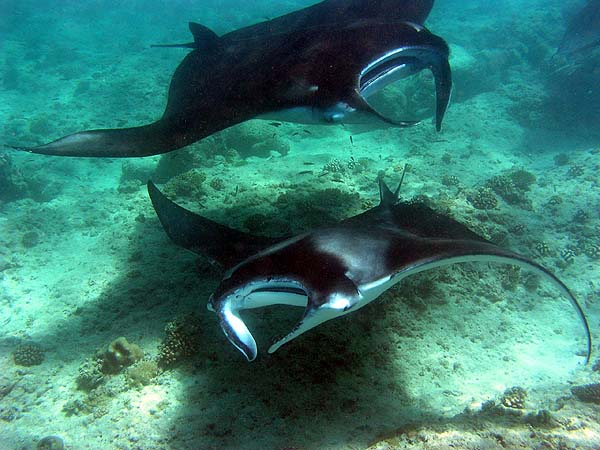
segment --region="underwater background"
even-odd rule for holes
[[[170,154],[137,159],[71,159],[0,150],[0,448],[137,449],[269,449],[532,448],[600,448],[600,358],[597,344],[590,364],[584,365],[585,338],[574,310],[555,288],[528,273],[505,265],[458,264],[408,278],[364,309],[320,326],[271,355],[263,354],[250,365],[224,337],[215,318],[204,306],[222,276],[205,261],[170,243],[149,202],[145,184],[150,178],[180,204],[224,224],[257,234],[277,235],[308,230],[361,212],[379,203],[376,179],[381,173],[392,186],[409,165],[400,197],[421,199],[493,241],[530,257],[561,277],[584,306],[596,342],[600,323],[600,49],[575,56],[554,55],[570,18],[584,2],[551,0],[438,0],[425,25],[450,44],[454,84],[453,98],[439,134],[430,123],[433,92],[426,74],[386,101],[411,115],[424,118],[424,124],[408,129],[365,126],[313,126],[261,120],[249,121]],[[316,3],[310,1],[222,0],[0,1],[0,143],[36,145],[82,129],[135,126],[161,116],[171,75],[188,50],[149,47],[152,43],[190,42],[187,21],[200,22],[220,34]],[[296,310],[274,308],[247,313],[262,349],[270,336],[287,331],[299,316]]]

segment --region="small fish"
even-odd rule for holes
[[[351,134],[349,137],[349,138],[352,145],[353,145],[353,138]]]
[[[297,175],[302,175],[313,174],[313,171],[311,170],[304,170],[299,172],[298,171]]]
[[[276,127],[278,127],[282,125],[282,123],[278,122],[270,122],[269,125]]]

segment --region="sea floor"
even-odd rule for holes
[[[400,197],[424,200],[493,241],[528,256],[548,268],[567,284],[585,309],[595,341],[599,342],[600,308],[600,145],[598,131],[584,121],[560,115],[564,99],[551,97],[545,62],[552,53],[551,42],[542,41],[537,32],[550,18],[561,24],[559,6],[529,10],[529,27],[501,16],[490,18],[471,5],[468,12],[478,19],[469,39],[459,28],[461,15],[447,2],[439,2],[430,26],[452,44],[456,89],[441,134],[427,121],[412,129],[309,126],[254,120],[169,155],[132,160],[66,159],[6,151],[0,154],[0,169],[3,179],[0,207],[0,449],[34,449],[45,436],[59,436],[67,449],[403,449],[600,448],[600,404],[573,395],[571,388],[600,382],[599,348],[595,343],[591,362],[585,366],[585,336],[575,311],[553,286],[526,272],[499,265],[463,264],[410,277],[367,307],[315,329],[268,356],[269,340],[290,330],[301,311],[285,308],[250,311],[247,318],[258,339],[259,358],[251,364],[224,338],[215,316],[204,307],[221,274],[204,260],[174,246],[165,235],[148,199],[145,182],[151,178],[177,202],[217,221],[252,232],[277,235],[305,230],[359,213],[378,203],[377,175],[394,185],[408,166]],[[2,44],[5,64],[15,66],[14,85],[1,91],[2,142],[17,143],[25,137],[43,142],[80,129],[131,125],[150,121],[161,110],[169,77],[183,53],[128,52],[125,46],[117,63],[110,60],[116,49],[83,50],[85,41],[65,43],[82,35],[78,14],[97,14],[77,11],[56,36],[64,38],[51,55],[37,50],[24,38],[53,20],[42,12]],[[498,44],[509,25],[517,31],[521,45]],[[114,12],[93,33],[109,31]],[[63,57],[60,46],[77,52],[76,57]]]

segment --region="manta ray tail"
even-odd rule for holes
[[[8,145],[9,148],[33,153],[49,155],[81,157],[137,157],[154,155],[168,152],[190,144],[196,140],[196,136],[190,136],[183,132],[179,132],[165,120],[160,120],[151,124],[132,128],[88,130],[66,136],[47,144],[31,147],[14,146]]]

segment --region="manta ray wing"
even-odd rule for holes
[[[229,268],[250,256],[282,240],[251,235],[225,226],[194,213],[176,204],[170,200],[150,181],[148,185],[148,190],[152,203],[160,221],[168,236],[174,243],[195,253],[207,256],[224,268]]]

